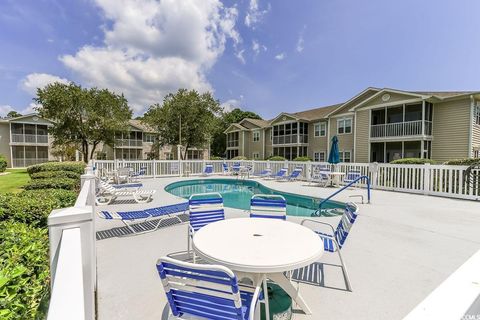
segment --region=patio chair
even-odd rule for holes
[[[278,179],[285,176],[287,174],[288,170],[287,168],[283,168],[278,171],[278,172],[267,177],[264,179],[273,180]]]
[[[145,176],[147,171],[147,167],[139,167],[141,168],[137,171],[131,171],[130,174],[130,180],[133,181],[140,181],[138,180],[141,176]]]
[[[209,164],[205,165],[205,166],[204,170],[202,174],[203,176],[207,176],[213,174],[213,166],[212,164]]]
[[[194,194],[189,197],[189,220],[187,242],[187,247],[188,255],[190,255],[191,239],[196,231],[209,224],[218,221],[225,220],[224,212],[223,199],[219,192],[211,192],[213,193]],[[194,263],[195,261],[195,254],[194,256]]]
[[[315,168],[310,181],[311,182],[317,183],[318,185],[322,187],[326,187],[332,183],[330,173],[329,175],[330,170],[324,170],[320,168]]]
[[[343,180],[343,182],[345,185],[350,183],[354,181],[362,176],[361,172],[357,170],[351,170],[353,171],[348,171]]]
[[[227,163],[222,163],[222,165],[223,175],[227,175],[229,172],[229,168]]]
[[[298,178],[301,174],[303,170],[301,167],[297,167],[287,176],[285,175],[276,179],[279,181],[294,181],[298,179]]]
[[[130,170],[132,170],[128,167],[122,167],[124,168],[119,168],[116,173],[114,179],[116,184],[127,183],[129,182],[130,174]]]
[[[99,181],[99,191],[96,197],[96,201],[97,205],[107,205],[109,204],[119,197],[131,197],[138,203],[145,203],[151,200],[153,194],[155,194],[156,190],[149,190],[138,188],[121,188],[123,189],[116,188],[104,181]]]
[[[156,267],[163,285],[170,309],[169,319],[224,319],[253,320],[259,313],[259,308],[255,307],[260,300],[261,292],[261,283],[254,286],[239,283],[235,275],[230,269],[219,265],[197,264],[184,262],[167,257],[162,257],[157,262]]]
[[[319,236],[324,245],[324,251],[332,253],[337,253],[341,262],[343,274],[346,282],[347,291],[352,291],[351,286],[346,267],[340,252],[358,215],[359,209],[356,204],[350,202],[346,204],[345,210],[336,229],[330,224],[316,220],[308,219],[302,220],[301,225],[305,225],[307,223],[311,223],[320,226],[324,226],[330,229],[328,234],[316,229],[313,229]]]
[[[234,163],[231,168],[231,174],[234,175],[238,175],[240,171],[241,167],[240,163]]]
[[[270,168],[267,168],[257,173],[254,173],[254,177],[255,176],[262,178],[270,176],[272,171],[271,170]]]
[[[265,218],[286,220],[286,208],[287,204],[285,199],[283,196],[277,195],[259,194],[252,196],[250,203],[250,218]]]
[[[186,203],[181,204],[177,204],[161,207],[143,210],[119,212],[111,211],[101,211],[96,213],[100,218],[108,220],[117,220],[122,222],[132,233],[136,235],[157,230],[161,223],[165,219],[174,217],[178,219],[180,223],[184,222],[176,215],[172,216],[172,214],[183,212],[186,210]],[[151,225],[147,228],[138,227],[135,229],[133,225],[159,218],[158,220],[151,229]]]

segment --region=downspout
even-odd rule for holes
[[[356,139],[357,129],[356,112],[358,111],[355,111],[355,113],[353,117],[354,125],[354,136],[353,149],[354,147],[353,154],[353,162],[356,163],[356,155],[357,151],[356,146]]]
[[[329,155],[330,139],[331,121],[330,117],[328,118],[327,127],[328,125],[327,130],[327,147],[326,151],[327,149],[326,159],[328,159]]]
[[[470,117],[469,132],[468,149],[467,154],[467,158],[471,158],[472,157],[473,147],[473,131],[474,113],[475,101],[473,95],[470,95],[471,103]]]
[[[264,127],[263,131],[262,140],[263,140],[262,145],[262,159],[263,159],[267,158],[265,157],[266,141],[266,130]]]

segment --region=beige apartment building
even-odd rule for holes
[[[243,156],[253,159],[265,159],[275,154],[290,159],[305,155],[316,161],[326,161],[329,153],[331,137],[337,136],[339,141],[340,158],[342,162],[388,162],[402,158],[427,158],[442,162],[452,159],[479,157],[480,143],[480,91],[462,92],[434,92],[404,91],[386,88],[368,88],[346,102],[293,113],[282,112],[276,117],[268,121],[249,119],[233,124],[225,131],[227,142],[226,154],[229,159],[238,156]]]
[[[48,127],[52,125],[51,121],[42,118],[35,114],[30,114],[10,119],[0,119],[0,153],[6,157],[8,167],[18,168],[54,160],[60,160],[53,155],[53,140],[52,136],[48,134]],[[163,146],[156,157],[152,151],[152,146],[156,136],[153,130],[139,120],[130,120],[128,132],[122,133],[118,133],[113,146],[99,144],[94,158],[108,160],[141,160],[148,159],[171,160],[178,159],[178,151],[184,152],[183,148],[176,146]],[[193,148],[188,150],[187,159],[209,159],[209,149],[197,149]],[[76,160],[81,160],[81,156],[78,152]]]

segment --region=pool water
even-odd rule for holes
[[[323,199],[276,191],[266,187],[255,181],[249,180],[227,179],[199,179],[197,180],[190,180],[177,182],[170,184],[165,187],[166,191],[174,195],[187,199],[193,194],[213,192],[217,192],[221,194],[224,200],[224,206],[238,209],[249,210],[251,197],[255,194],[271,194],[282,195],[287,200],[287,214],[293,216],[310,216],[318,209],[319,203]],[[322,209],[321,216],[333,216],[342,214],[345,204],[334,201],[328,201],[322,205]]]

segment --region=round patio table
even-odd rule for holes
[[[197,255],[211,263],[223,265],[238,273],[249,274],[256,281],[264,281],[268,278],[280,285],[306,314],[311,314],[310,309],[296,289],[284,273],[290,271],[307,266],[318,260],[323,254],[323,243],[313,231],[301,225],[282,220],[259,218],[239,218],[224,220],[207,225],[196,232],[193,238],[193,248]]]

